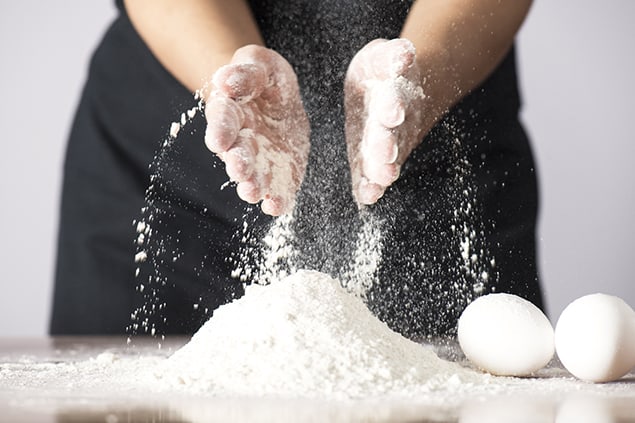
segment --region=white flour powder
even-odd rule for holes
[[[378,270],[382,260],[383,248],[383,238],[381,222],[371,214],[361,209],[360,216],[363,225],[357,235],[357,239],[354,252],[353,261],[350,265],[348,271],[343,274],[341,282],[343,287],[349,292],[366,301],[368,292],[376,281]]]
[[[343,398],[369,398],[381,396],[410,396],[438,390],[469,389],[474,383],[482,383],[486,377],[456,364],[442,360],[431,350],[409,340],[394,332],[372,315],[360,299],[346,292],[337,281],[322,273],[311,271],[300,271],[267,286],[249,285],[245,296],[217,310],[214,315],[193,337],[190,343],[174,354],[155,374],[166,389],[225,396],[264,396]]]
[[[459,421],[517,421],[521,417],[532,416],[531,422],[581,422],[581,412],[571,419],[561,419],[561,410],[570,411],[570,398],[578,405],[580,396],[606,416],[592,421],[633,421],[611,417],[619,405],[621,415],[632,416],[634,394],[633,375],[617,383],[593,384],[577,381],[558,367],[545,368],[531,378],[510,378],[489,376],[438,358],[430,348],[407,340],[373,317],[359,298],[347,293],[338,282],[321,273],[302,271],[266,286],[250,285],[244,297],[220,308],[187,345],[168,358],[166,349],[122,345],[113,349],[96,346],[84,352],[81,346],[53,351],[48,357],[0,356],[0,407],[5,421],[24,421],[24,413],[41,413],[29,421],[43,421],[42,415],[56,415],[60,421],[66,416],[73,421],[165,421],[212,422],[239,421],[272,422],[324,422]],[[547,418],[532,418],[547,408]]]

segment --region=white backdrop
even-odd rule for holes
[[[635,59],[632,55],[635,29],[629,20],[635,15],[635,2],[628,0],[609,0],[602,2],[587,0],[537,0],[519,38],[520,76],[525,105],[523,117],[534,144],[541,184],[540,265],[552,321],[569,301],[583,294],[600,291],[618,295],[635,306],[635,293],[631,268],[635,261],[632,245],[635,238],[635,195],[632,187],[635,180],[635,138],[632,134],[635,91]],[[52,287],[59,192],[64,149],[72,117],[86,73],[89,56],[115,12],[113,1],[66,0],[61,2],[0,0],[0,132],[4,149],[0,160],[0,336],[40,336],[46,333]]]
[[[635,280],[633,276],[635,228],[635,137],[633,133],[635,86],[634,26],[635,2],[628,0],[609,0],[601,2],[590,0],[536,0],[519,38],[521,83],[525,106],[523,116],[534,146],[541,183],[540,256],[541,270],[552,320],[556,319],[567,304],[579,296],[595,292],[603,292],[620,296],[635,308]]]

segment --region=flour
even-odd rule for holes
[[[485,403],[494,396],[521,394],[546,396],[552,400],[563,397],[567,393],[609,394],[629,398],[634,396],[632,378],[617,384],[590,384],[577,381],[559,367],[546,368],[530,378],[511,378],[490,376],[438,357],[430,347],[413,342],[392,331],[373,316],[359,299],[347,293],[336,280],[318,272],[301,271],[265,286],[257,285],[248,286],[246,296],[218,309],[213,316],[185,346],[170,355],[170,351],[135,345],[92,349],[88,351],[64,349],[46,358],[0,356],[0,405],[4,396],[16,402],[21,398],[124,398],[128,401],[161,401],[179,398],[197,398],[213,405],[210,412],[217,412],[225,401],[238,401],[247,409],[259,406],[258,401],[269,398],[297,402],[278,403],[274,410],[280,413],[301,401],[314,409],[329,404],[353,403],[357,409],[373,402],[387,408],[399,402],[414,407],[418,404],[432,404],[453,407],[470,400]],[[358,421],[394,421],[367,419]]]
[[[147,258],[147,253],[144,251],[139,251],[139,252],[135,254],[134,259],[135,263],[144,262]]]
[[[261,284],[267,284],[285,277],[291,272],[296,270],[292,264],[297,253],[292,244],[293,234],[291,227],[293,221],[293,217],[290,213],[277,218],[264,238],[263,241],[264,254],[258,269],[257,282]]]
[[[181,123],[177,122],[172,122],[170,128],[170,132],[169,130],[170,137],[175,138],[177,137],[179,132],[181,128]]]
[[[170,283],[167,276],[162,270],[167,263],[174,263],[184,255],[180,247],[181,232],[165,233],[168,222],[174,222],[176,210],[182,210],[187,202],[182,197],[182,193],[176,194],[173,184],[177,178],[185,179],[185,172],[175,165],[174,157],[181,154],[177,140],[181,135],[186,135],[185,130],[203,107],[202,99],[196,97],[196,105],[180,113],[177,120],[171,123],[165,137],[156,153],[150,166],[150,181],[145,193],[145,204],[140,211],[140,217],[132,222],[136,232],[134,240],[136,247],[134,262],[138,264],[134,271],[134,275],[137,281],[136,290],[139,294],[135,302],[139,305],[131,313],[131,324],[125,329],[132,335],[143,333],[154,335],[162,331],[156,327],[158,323],[167,321],[163,312],[166,307],[165,298],[161,297],[161,290]],[[187,175],[188,184],[192,184],[192,178]]]
[[[356,242],[353,260],[348,271],[342,275],[342,285],[349,292],[360,298],[366,300],[368,292],[376,281],[378,269],[381,263],[383,251],[383,236],[382,227],[376,216],[372,215],[365,210],[360,210],[360,217],[363,225],[357,235],[358,237]]]
[[[254,170],[259,186],[264,187],[269,186],[270,197],[278,196],[280,201],[285,204],[292,205],[287,210],[292,210],[293,198],[295,197],[296,185],[293,178],[293,166],[290,165],[291,153],[281,150],[268,138],[256,133],[253,130],[244,128],[240,130],[239,135],[248,138],[254,138],[260,154],[254,154],[255,160],[253,164]],[[281,125],[272,119],[268,119],[267,122],[275,122],[275,125]]]
[[[213,316],[193,337],[190,343],[174,354],[156,373],[158,380],[166,389],[223,396],[271,396],[343,399],[387,396],[412,396],[431,391],[462,389],[483,381],[484,376],[456,364],[440,360],[432,350],[404,338],[376,319],[359,299],[347,293],[337,281],[322,273],[311,271],[300,271],[267,286],[252,285],[247,287],[245,296],[218,309]]]
[[[44,355],[0,354],[0,405],[5,421],[163,421],[214,422],[237,421],[262,422],[301,422],[488,421],[518,421],[518,417],[535,416],[544,408],[553,412],[550,418],[530,420],[549,422],[578,422],[588,414],[575,413],[575,418],[566,419],[560,410],[579,410],[581,399],[596,421],[632,421],[635,392],[632,375],[619,383],[593,384],[578,381],[557,366],[544,369],[530,378],[514,378],[489,376],[438,358],[430,347],[408,341],[374,318],[357,298],[346,293],[335,280],[314,272],[299,272],[284,280],[265,286],[250,286],[246,296],[217,310],[214,316],[192,339],[190,343],[170,356],[171,348],[183,344],[166,341],[167,349],[158,349],[152,340],[134,339],[128,346],[104,339],[91,341],[60,339]]]
[[[251,281],[262,285],[266,285],[284,278],[298,270],[301,262],[300,252],[296,247],[297,240],[293,228],[295,221],[295,216],[291,213],[276,218],[271,225],[260,242],[253,239],[253,234],[249,233],[249,226],[246,220],[243,224],[241,239],[243,250],[232,261],[234,266],[231,276],[243,282]],[[383,240],[383,221],[366,210],[360,210],[361,227],[357,228],[353,256],[339,276],[340,283],[348,292],[365,301],[369,291],[377,281],[377,273],[381,264],[384,249]]]

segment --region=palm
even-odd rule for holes
[[[353,59],[348,69],[345,84],[346,128],[346,138],[351,171],[354,197],[359,204],[374,204],[398,177],[402,165],[419,142],[422,134],[422,117],[425,96],[420,86],[421,76],[415,60],[414,46],[407,39],[375,40],[364,47]]]
[[[301,101],[296,75],[284,58],[271,50],[258,46],[248,46],[237,50],[230,64],[219,69],[213,77],[213,88],[206,105],[207,128],[206,141],[207,147],[224,161],[229,178],[237,183],[237,193],[244,200],[251,203],[262,201],[262,211],[273,216],[288,212],[292,207],[306,168],[309,148],[309,123]]]

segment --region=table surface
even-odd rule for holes
[[[135,338],[130,345],[125,337],[54,337],[34,339],[0,339],[0,422],[104,422],[109,423],[132,422],[220,422],[233,421],[266,422],[299,422],[304,421],[327,422],[459,422],[463,423],[542,422],[574,423],[589,422],[635,422],[635,374],[631,373],[618,381],[607,384],[593,384],[574,380],[556,361],[532,378],[522,378],[522,388],[487,396],[477,395],[447,404],[422,401],[396,402],[376,399],[369,401],[333,402],[305,400],[188,397],[184,396],[129,396],[102,389],[97,382],[88,394],[86,385],[49,380],[50,371],[58,366],[94,360],[105,352],[133,357],[166,357],[188,341],[186,337],[174,337],[160,341],[153,338]],[[433,345],[442,357],[457,358],[457,346],[447,345]],[[82,375],[79,369],[76,378],[90,381],[91,375]]]

